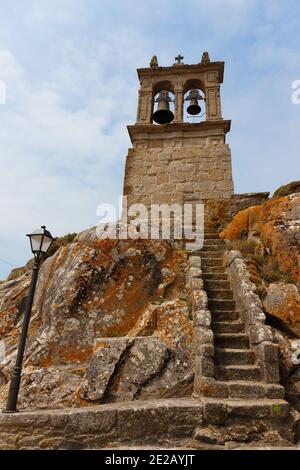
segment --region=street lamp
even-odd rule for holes
[[[22,365],[26,341],[32,307],[35,291],[42,255],[46,253],[55,239],[52,236],[45,226],[40,227],[42,228],[36,230],[32,233],[26,235],[30,238],[31,249],[34,256],[34,263],[29,293],[27,298],[26,305],[19,344],[16,361],[11,379],[6,409],[2,411],[8,413],[13,413],[17,411],[16,406],[19,392],[21,377]]]

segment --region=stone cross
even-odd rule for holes
[[[177,57],[175,57],[176,65],[178,65],[182,64],[182,60],[185,58],[180,54],[179,53]]]

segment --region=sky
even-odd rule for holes
[[[0,278],[5,278],[12,268],[23,265],[31,256],[26,233],[44,224],[57,236],[86,229],[97,224],[96,207],[101,203],[116,203],[122,192],[125,159],[130,142],[125,125],[135,123],[138,89],[137,68],[146,67],[155,53],[161,66],[172,65],[177,54],[181,52],[187,64],[198,63],[204,51],[208,50],[212,61],[225,60],[225,76],[221,91],[223,117],[232,120],[232,128],[226,139],[232,150],[233,174],[236,193],[263,191],[273,191],[281,185],[300,178],[299,151],[300,106],[292,103],[292,83],[300,78],[300,51],[299,46],[300,0],[107,0],[0,0],[0,82],[6,86],[6,104],[0,104]]]

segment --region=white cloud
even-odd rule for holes
[[[41,223],[47,223],[56,235],[82,229],[95,222],[95,210],[99,203],[117,199],[122,188],[124,160],[129,142],[125,125],[135,120],[138,84],[135,69],[148,65],[151,56],[157,53],[160,65],[170,65],[178,51],[184,54],[186,63],[196,63],[205,49],[209,50],[212,60],[226,60],[225,81],[222,90],[224,117],[233,119],[232,131],[228,137],[233,149],[233,161],[237,191],[267,190],[296,177],[298,151],[296,147],[300,107],[291,105],[291,82],[299,78],[299,55],[294,38],[299,27],[295,10],[297,2],[290,0],[288,9],[283,1],[239,0],[188,0],[183,3],[173,0],[158,1],[108,0],[30,0],[23,2],[12,0],[1,12],[0,27],[0,79],[7,83],[7,104],[0,107],[0,237],[0,258],[7,259],[6,253],[14,252],[13,260],[19,263],[25,261],[28,251],[22,234]]]
[[[66,25],[74,23],[74,19],[78,23],[83,23],[87,18],[87,12],[86,3],[81,0],[34,0],[36,1],[29,2],[26,11],[25,20],[31,23],[40,24],[38,25],[49,27],[49,24],[56,22]]]
[[[2,240],[0,255],[3,259],[7,248],[3,240],[9,240],[12,233],[21,234],[46,221],[55,234],[60,234],[83,229],[96,222],[95,212],[98,203],[116,201],[122,189],[122,180],[125,157],[129,142],[126,125],[135,114],[136,80],[134,71],[135,65],[131,63],[132,77],[120,74],[118,70],[112,70],[110,75],[105,76],[106,64],[114,61],[112,46],[107,47],[107,54],[102,53],[106,47],[99,42],[93,53],[86,53],[69,41],[63,44],[66,49],[47,80],[31,82],[23,68],[10,51],[0,50],[0,71],[5,70],[3,77],[8,83],[7,105],[0,109],[0,137],[1,147],[0,160],[1,170],[0,199],[6,203],[0,205],[0,231]],[[118,58],[126,46],[124,35],[122,46],[118,51]],[[98,50],[102,50],[100,60],[96,61]],[[23,261],[24,257],[16,252],[15,257]],[[129,88],[129,80],[135,80]]]

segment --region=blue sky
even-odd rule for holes
[[[232,130],[228,138],[232,151],[235,192],[272,191],[282,184],[299,178],[299,139],[300,105],[291,104],[292,82],[300,79],[300,51],[299,46],[300,4],[298,0],[139,0],[0,0],[0,79],[7,85],[7,103],[0,106],[0,278],[5,277],[12,267],[22,265],[30,256],[29,246],[24,234],[45,223],[55,235],[81,230],[96,224],[96,206],[103,202],[116,202],[122,190],[125,157],[130,144],[125,125],[135,122],[138,84],[135,68],[147,66],[152,55],[157,54],[160,65],[171,65],[178,53],[184,54],[184,63],[198,63],[204,50],[208,50],[212,60],[225,60],[225,79],[222,88],[223,117],[232,120]]]

